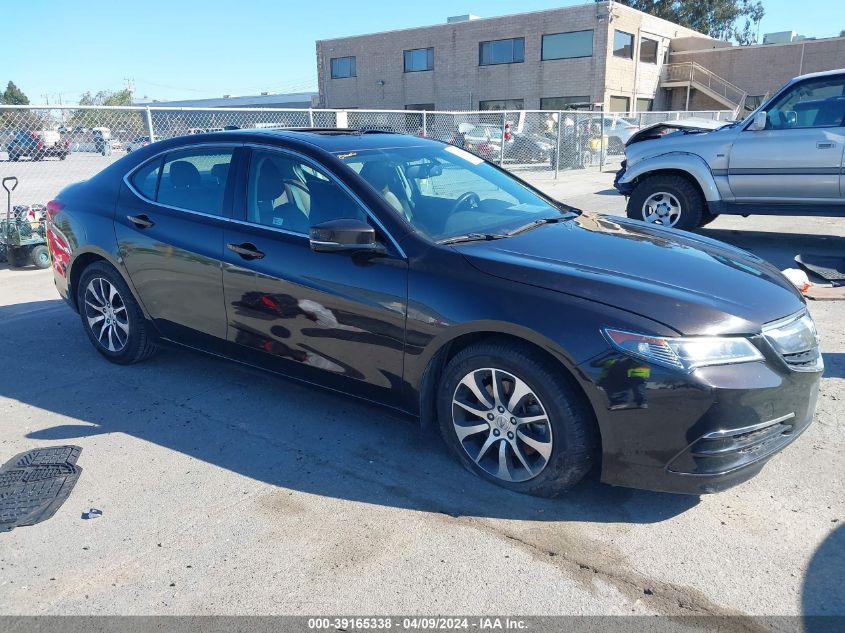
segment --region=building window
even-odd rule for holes
[[[504,100],[487,100],[479,102],[479,109],[483,111],[487,110],[508,111],[520,110],[524,109],[524,99],[506,99]]]
[[[639,58],[641,62],[646,63],[656,64],[658,57],[658,42],[649,38],[641,37]]]
[[[630,106],[630,100],[628,97],[616,96],[611,96],[609,102],[609,111],[614,112],[629,112]]]
[[[636,98],[636,112],[648,112],[652,110],[653,106],[653,99],[643,98]]]
[[[618,31],[614,31],[614,43],[613,54],[615,57],[619,57],[627,59],[633,59],[633,47],[634,37],[632,34],[616,30]]]
[[[479,42],[479,65],[492,65],[516,63],[520,63],[524,62],[524,38],[514,38],[502,40]]]
[[[423,48],[404,51],[404,73],[434,70],[434,48]]]
[[[542,52],[541,57],[542,61],[549,60],[588,57],[592,56],[593,52],[593,30],[582,31],[545,35],[542,36]]]
[[[348,57],[334,58],[330,59],[331,67],[331,79],[355,77],[357,76],[356,67],[356,57],[352,56]]]
[[[570,97],[559,97],[541,98],[540,103],[541,110],[589,110],[591,106],[590,96],[572,96]]]
[[[435,111],[435,103],[421,103],[419,104],[408,104],[405,106],[405,110],[414,111]]]

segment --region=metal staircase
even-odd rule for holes
[[[683,62],[663,65],[659,86],[663,88],[687,88],[687,111],[689,107],[689,96],[690,90],[695,89],[738,113],[744,108],[747,93],[738,87],[695,62]]]

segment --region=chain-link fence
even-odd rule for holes
[[[522,175],[543,178],[555,178],[563,170],[604,168],[618,164],[624,156],[624,143],[641,127],[666,120],[693,117],[727,120],[733,115],[727,111],[695,112],[653,112],[629,114],[571,111],[510,111],[452,112],[233,108],[77,107],[0,106],[0,177],[17,176],[20,184],[15,193],[15,204],[44,204],[69,183],[86,179],[129,152],[160,139],[228,129],[293,128],[317,127],[383,130],[432,138],[452,143]]]

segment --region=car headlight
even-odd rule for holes
[[[815,325],[810,315],[806,314],[784,325],[776,325],[772,327],[764,328],[763,332],[765,336],[777,351],[784,355],[794,354],[812,349],[818,346],[819,339]]]
[[[627,354],[660,365],[688,372],[702,366],[738,363],[763,360],[763,354],[745,337],[657,337],[604,328],[603,333],[614,347]]]

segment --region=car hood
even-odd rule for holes
[[[728,122],[709,119],[690,118],[681,120],[659,122],[642,128],[632,135],[627,142],[627,145],[632,145],[642,141],[663,139],[670,134],[680,131],[690,134],[699,134],[709,132],[723,128],[731,124]]]
[[[497,277],[561,292],[610,305],[657,321],[684,335],[743,333],[758,333],[763,324],[795,313],[805,305],[802,296],[776,268],[754,255],[720,242],[692,234],[616,217],[585,213],[574,219],[547,225],[504,239],[454,245],[475,268]]]

